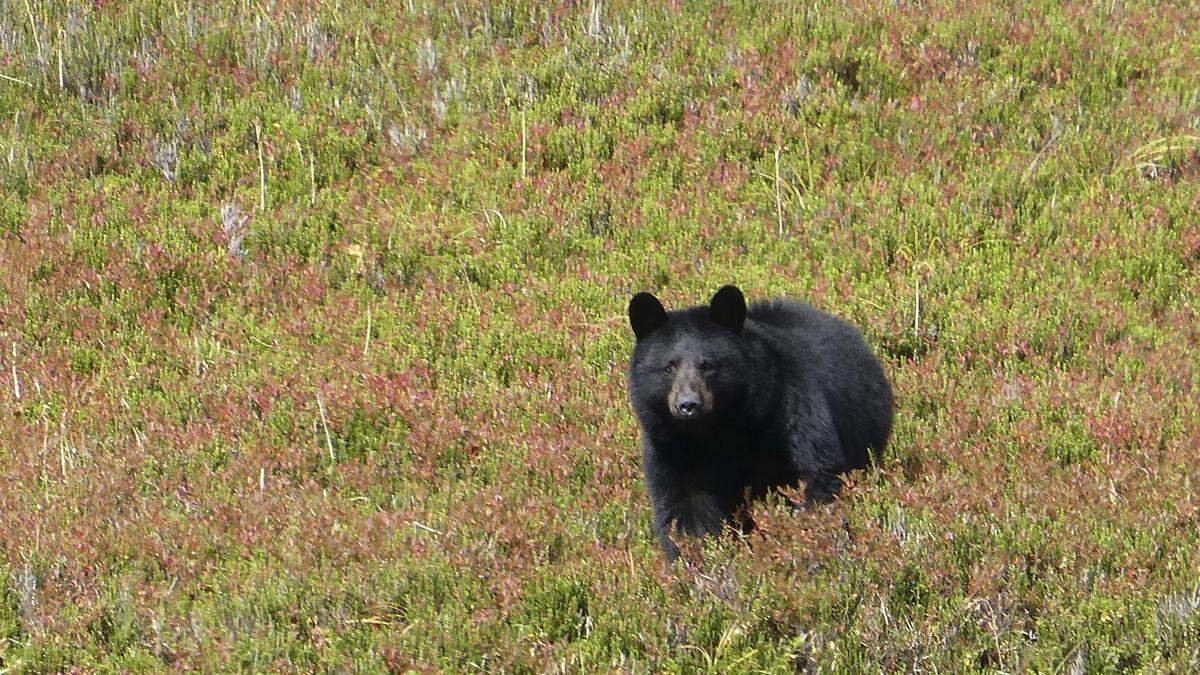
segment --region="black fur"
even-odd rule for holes
[[[781,300],[756,303],[747,309],[742,292],[728,285],[717,291],[709,305],[667,312],[653,295],[639,292],[630,302],[629,318],[637,340],[629,366],[630,401],[642,429],[644,470],[653,510],[655,532],[669,560],[680,554],[670,535],[673,529],[684,535],[716,534],[727,526],[746,532],[753,527],[745,508],[773,488],[804,484],[809,503],[831,500],[843,484],[838,474],[866,467],[885,448],[892,425],[893,393],[880,365],[854,327],[806,304]]]

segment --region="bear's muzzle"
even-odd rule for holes
[[[668,397],[668,407],[673,417],[679,420],[692,420],[701,418],[712,412],[713,406],[713,398],[712,393],[700,372],[694,364],[680,364],[676,371]]]

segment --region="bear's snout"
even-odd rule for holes
[[[668,399],[668,407],[673,417],[682,420],[690,420],[699,418],[711,412],[713,407],[713,397],[703,377],[694,365],[680,365],[676,371]]]

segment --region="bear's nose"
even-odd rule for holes
[[[684,399],[677,402],[676,407],[679,414],[686,417],[693,416],[698,411],[700,406],[699,401],[692,399]]]

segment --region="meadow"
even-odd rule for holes
[[[1200,666],[1200,5],[1191,2],[1075,1],[570,2],[14,0],[0,4],[0,673],[175,670],[541,672],[1195,672]],[[857,475],[838,503],[793,515],[777,501],[757,507],[758,534],[691,547],[689,566],[667,567],[653,539],[624,370],[633,339],[624,314],[631,293],[650,289],[674,307],[701,302],[727,282],[755,297],[801,298],[858,324],[897,389],[894,443],[878,469]]]

